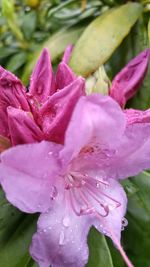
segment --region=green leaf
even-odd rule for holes
[[[12,56],[7,65],[8,66],[6,66],[9,71],[14,72],[18,69],[26,62],[27,54],[25,52],[21,52],[16,54],[13,56]]]
[[[147,171],[142,173],[136,177],[132,178],[132,181],[135,185],[139,189],[137,193],[132,195],[129,199],[128,208],[128,214],[127,218],[129,223],[126,231],[124,231],[124,245],[130,258],[131,258],[136,267],[147,266],[145,267],[150,267],[150,255],[149,251],[150,245],[150,175]]]
[[[88,265],[87,263],[86,267],[114,267],[109,249],[105,237],[101,234],[94,228],[91,228],[89,236],[88,241],[90,253]]]
[[[45,47],[49,49],[51,57],[52,62],[53,62],[59,57],[62,55],[65,49],[68,44],[74,44],[77,40],[82,32],[84,28],[82,27],[73,27],[69,28],[66,28],[62,30],[61,30],[53,35],[44,43],[42,47],[41,47],[33,54],[25,68],[24,71],[22,78],[22,80],[26,85],[30,76],[35,64],[36,63],[39,56],[43,47]]]
[[[32,38],[32,36],[36,28],[37,18],[36,12],[35,11],[31,11],[30,13],[25,14],[22,20],[22,27],[21,27],[25,37],[27,40],[31,40],[29,39]]]
[[[96,70],[101,65],[106,62],[111,55],[114,51],[120,44],[125,37],[129,32],[131,28],[135,23],[139,16],[141,15],[142,9],[141,5],[137,3],[129,3],[119,7],[111,9],[100,16],[89,25],[84,32],[76,44],[71,57],[70,64],[69,64],[76,73],[86,77]]]
[[[132,181],[132,180],[127,179],[125,180],[124,180],[120,183],[123,185],[128,197],[129,197],[138,192],[139,190],[139,189]]]
[[[9,204],[5,198],[3,193],[1,189],[0,192],[0,266],[7,267],[26,267],[33,266],[35,267],[37,265],[29,265],[31,258],[28,251],[31,240],[32,235],[35,230],[36,226],[37,216],[33,215],[27,215],[23,214],[15,208]]]

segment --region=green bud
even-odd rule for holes
[[[103,65],[101,66],[100,66],[98,70],[92,75],[86,79],[86,90],[87,94],[96,93],[101,93],[105,95],[108,95],[108,91],[111,85],[111,83],[106,73]]]

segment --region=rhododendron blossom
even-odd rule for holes
[[[122,227],[127,224],[124,218],[127,206],[127,200],[126,195],[118,180],[137,174],[142,170],[150,167],[150,124],[146,121],[132,124],[128,123],[127,117],[118,104],[112,98],[98,94],[94,94],[89,96],[82,96],[77,103],[65,134],[65,140],[63,145],[45,141],[35,144],[20,145],[7,150],[1,154],[0,173],[1,184],[9,201],[21,210],[29,213],[40,212],[37,231],[33,237],[30,253],[40,267],[84,267],[88,260],[88,254],[87,237],[89,230],[92,225],[96,227],[99,231],[111,238],[120,252],[129,267],[133,266],[127,257],[120,243],[120,235]]]
[[[109,95],[119,103],[121,107],[124,107],[128,99],[129,99],[134,96],[137,91],[140,87],[143,81],[147,71],[150,57],[150,48],[147,49],[143,51],[130,61],[115,77],[112,82],[112,84],[109,91]]]
[[[0,135],[1,151],[7,147],[6,143],[10,141],[12,145],[37,142],[44,139],[63,143],[64,139],[64,134],[74,107],[81,95],[84,95],[84,79],[80,77],[78,79],[66,63],[68,62],[72,47],[70,45],[66,50],[62,62],[59,64],[55,77],[53,72],[48,51],[44,49],[38,61],[32,74],[28,94],[25,88],[16,76],[0,67]]]

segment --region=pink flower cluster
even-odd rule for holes
[[[7,198],[11,203],[22,211],[29,213],[40,212],[37,228],[37,232],[33,236],[30,252],[35,261],[42,267],[84,267],[88,260],[87,236],[91,226],[95,226],[99,231],[111,238],[122,255],[126,263],[129,267],[133,266],[127,257],[120,243],[121,230],[127,223],[124,217],[127,206],[127,197],[118,180],[135,175],[145,169],[150,167],[150,110],[143,111],[130,109],[122,110],[128,99],[133,96],[142,83],[147,69],[150,56],[150,49],[146,50],[133,59],[114,79],[109,92],[110,96],[104,96],[100,94],[92,94],[86,97],[84,79],[75,75],[67,64],[71,50],[70,46],[66,51],[62,61],[59,65],[55,76],[53,73],[48,52],[44,49],[31,77],[28,93],[19,79],[1,67],[0,72],[0,142],[1,146],[0,181]]]

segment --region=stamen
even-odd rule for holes
[[[90,211],[90,213],[95,213],[95,209],[87,199],[84,193],[80,190],[79,193],[84,202],[88,205],[88,215]],[[97,211],[97,214],[98,212],[100,216],[105,217],[108,215],[109,211],[108,207],[103,205],[103,204],[100,203],[100,204],[103,208],[105,212],[105,214],[101,214],[101,213]],[[81,210],[82,215],[83,214],[87,214],[87,210]]]
[[[122,204],[116,200],[102,191],[102,186],[104,191],[104,186],[109,186],[109,183],[107,181],[96,179],[87,175],[76,172],[71,172],[66,178],[66,184],[65,188],[68,192],[71,206],[76,215],[78,216],[90,214],[94,214],[100,221],[101,223],[101,218],[109,215],[110,210],[117,208]],[[128,258],[120,243],[115,236],[115,235],[108,227],[106,232],[104,228],[102,232],[112,238],[113,242],[115,243],[123,258],[128,267],[134,267],[130,260]],[[93,200],[101,207],[102,207],[105,212],[104,214],[100,212],[98,208],[93,204]],[[127,224],[127,221],[124,217],[122,221],[122,225],[124,228]],[[108,203],[107,205],[104,201],[103,198],[105,198],[110,201],[113,202],[113,205]],[[100,227],[103,228],[103,227],[100,223]],[[81,207],[84,206],[85,208]]]
[[[78,216],[95,213],[95,210],[101,217],[105,217],[108,216],[110,210],[112,210],[119,207],[122,204],[117,201],[108,195],[102,192],[101,187],[108,186],[110,184],[106,181],[98,179],[91,177],[86,174],[82,174],[78,172],[71,172],[66,178],[66,184],[65,189],[70,191],[69,192],[69,196],[71,205],[74,211]],[[112,202],[114,203],[105,203],[103,199],[103,197]],[[100,207],[103,209],[104,213],[99,211],[99,208]],[[81,207],[83,203],[84,207],[85,205],[85,208]],[[93,201],[93,200],[96,202],[94,206]]]
[[[89,188],[91,185],[88,183],[86,187],[89,192],[90,196],[91,194],[92,196],[95,200],[101,204],[101,203],[97,197],[97,195],[102,195],[109,199],[110,200],[114,203],[115,201],[115,205],[108,205],[111,210],[112,210],[112,207],[114,209],[119,207],[119,206],[122,204],[111,197],[101,191],[102,192],[95,192],[93,191],[96,189],[94,187],[94,190],[93,189],[93,188]],[[92,194],[94,193],[95,193],[96,194]]]

